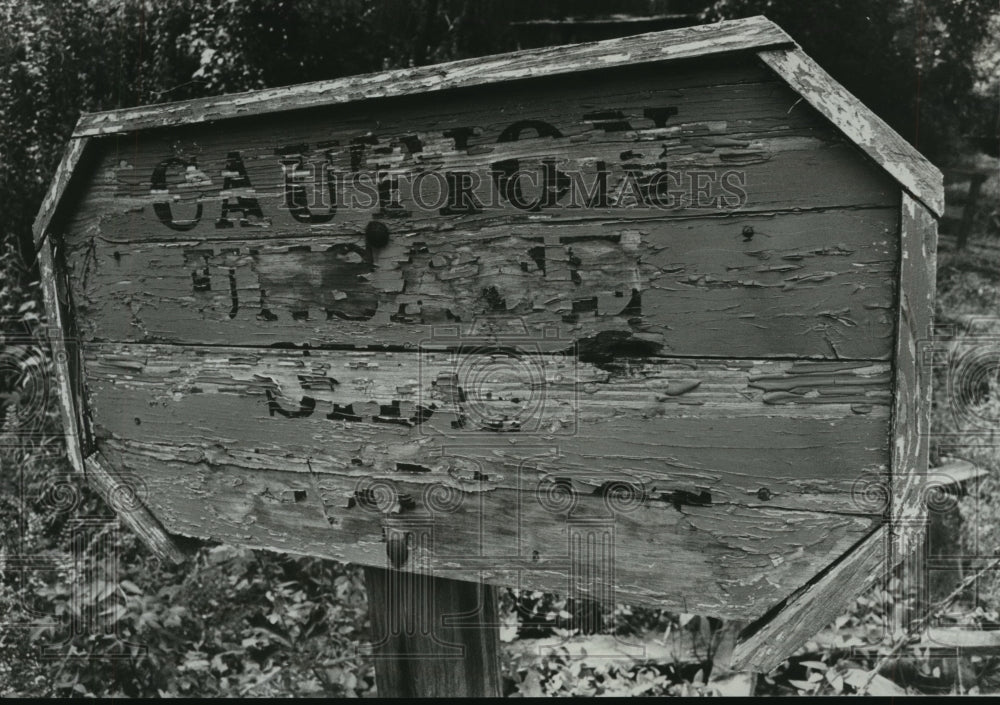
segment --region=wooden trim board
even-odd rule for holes
[[[837,82],[801,49],[797,48],[759,51],[758,56],[780,76],[811,105],[835,125],[854,143],[898,181],[904,189],[938,217],[944,213],[943,173],[880,118]]]
[[[57,275],[53,254],[53,243],[46,237],[54,217],[86,149],[89,138],[71,139],[64,151],[61,161],[33,225],[33,233],[43,291],[44,304],[49,325],[53,365],[64,428],[67,451],[72,467],[79,472],[84,473],[83,418],[77,405],[79,401],[74,394],[67,347],[63,303],[67,300],[62,278]]]
[[[77,137],[102,135],[176,125],[187,125],[229,118],[263,114],[372,99],[416,94],[582,71],[696,57],[789,44],[793,41],[780,27],[762,16],[589,43],[527,50],[420,67],[410,68],[215,97],[88,114],[81,117],[73,135]]]
[[[889,528],[884,525],[879,527],[818,578],[792,595],[768,615],[747,628],[734,649],[731,666],[735,670],[746,670],[763,673],[771,671],[798,648],[836,618],[857,595],[856,586],[866,587],[885,573],[878,568],[886,565],[889,535]]]
[[[33,224],[33,235],[37,247],[45,232],[51,223],[56,210],[64,195],[71,179],[75,173],[90,139],[77,137],[70,140],[64,150],[61,160]]]
[[[892,502],[890,520],[899,542],[899,556],[908,555],[918,540],[926,518],[926,508],[922,492],[928,466],[931,400],[931,365],[923,359],[923,349],[931,333],[936,277],[936,249],[937,225],[933,214],[915,199],[904,194],[901,215],[900,238],[900,284],[895,361],[895,382],[891,445]]]
[[[147,492],[145,482],[132,482],[130,477],[122,477],[107,463],[98,451],[85,458],[86,477],[91,487],[97,490],[108,505],[115,511],[118,516],[158,558],[175,563],[180,563],[186,560],[188,554],[173,536],[167,533],[162,526],[145,505],[143,501]]]

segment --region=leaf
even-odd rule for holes
[[[518,621],[516,613],[510,613],[504,617],[499,629],[499,638],[501,642],[508,643],[513,642],[517,636],[518,630]]]
[[[905,689],[884,676],[876,675],[868,689],[868,694],[877,697],[886,697],[903,696],[907,694]]]
[[[541,683],[541,677],[539,673],[533,669],[529,668],[518,687],[519,692],[525,697],[540,697],[545,695]]]
[[[143,590],[130,580],[124,579],[120,581],[121,587],[126,591],[133,594],[139,595],[143,594]]]
[[[825,677],[827,681],[834,689],[837,694],[839,694],[843,691],[844,681],[842,676],[832,669],[826,672]]]
[[[815,683],[805,681],[790,679],[787,681],[792,685],[798,689],[806,692],[810,692],[816,688],[817,684]]]
[[[211,661],[212,668],[218,673],[223,674],[228,670],[228,665],[224,661],[221,653],[214,656]]]
[[[799,662],[799,665],[811,669],[822,671],[828,670],[829,666],[823,662],[817,661],[813,661],[809,660]]]
[[[902,688],[887,678],[877,674],[872,679],[867,691],[868,695],[879,696],[892,696],[905,695],[906,691]],[[864,688],[869,676],[870,672],[860,669],[856,669],[852,668],[847,670],[844,676],[844,681],[860,692]]]

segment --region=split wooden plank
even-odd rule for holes
[[[878,578],[887,576],[891,563],[890,528],[883,524],[808,584],[774,606],[770,612],[747,628],[733,651],[732,669],[766,673],[777,667],[780,663],[842,613],[853,599]]]
[[[177,564],[184,562],[188,557],[188,553],[177,540],[165,531],[160,523],[150,512],[146,505],[148,498],[148,489],[144,480],[140,477],[133,474],[124,475],[106,462],[98,450],[85,459],[85,470],[88,484],[99,492],[104,500],[116,514],[158,558]]]
[[[89,452],[88,427],[77,391],[81,386],[79,363],[79,347],[71,312],[68,306],[68,284],[64,269],[55,265],[53,251],[56,246],[48,237],[71,181],[79,182],[81,178],[77,171],[89,143],[89,138],[72,139],[65,149],[58,167],[33,225],[33,234],[48,326],[50,348],[67,455],[75,471],[84,473],[84,455]]]
[[[177,125],[186,125],[257,114],[274,113],[349,102],[426,93],[537,77],[568,74],[597,69],[677,60],[789,44],[792,40],[777,26],[761,16],[707,25],[575,45],[543,48],[421,67],[410,68],[231,95],[82,115],[74,136],[98,135]]]
[[[870,157],[903,185],[909,194],[935,215],[940,217],[944,212],[943,176],[939,169],[840,84],[799,48],[761,51],[757,55],[770,66],[810,104],[841,130]]]
[[[886,509],[860,490],[887,475],[891,373],[888,364],[726,360],[622,360],[600,366],[567,356],[506,354],[496,351],[413,354],[107,344],[88,347],[87,362],[93,419],[99,436],[148,441],[185,457],[211,457],[225,463],[361,477],[411,476],[413,484],[443,483],[456,492],[479,492],[501,487],[520,489],[544,482],[596,495],[618,482],[635,494],[669,503],[721,503],[879,515]]]
[[[48,342],[52,356],[52,366],[62,422],[65,447],[71,465],[76,472],[84,473],[84,438],[82,434],[85,422],[78,407],[79,400],[74,393],[74,379],[70,370],[70,355],[78,354],[77,345],[66,339],[64,333],[61,288],[52,261],[51,242],[39,241],[38,263],[44,298],[47,320],[51,331]]]
[[[922,541],[927,509],[924,488],[926,482],[929,452],[932,365],[927,356],[932,333],[936,272],[936,251],[937,223],[932,213],[918,201],[904,194],[902,210],[901,237],[900,298],[898,311],[892,441],[892,509],[890,517],[899,545],[899,558],[907,556]]]
[[[574,593],[725,617],[758,614],[802,585],[871,531],[877,517],[721,505],[700,506],[634,502],[628,497],[552,491],[519,491],[500,488],[469,494],[415,482],[405,474],[392,480],[256,468],[214,459],[212,452],[180,452],[163,444],[109,439],[100,441],[102,453],[117,467],[127,467],[148,483],[150,508],[171,533],[275,551],[323,557],[366,565],[385,566],[389,550],[385,537],[392,532],[423,532],[431,537],[391,556],[401,570],[428,569],[436,576],[563,593]],[[684,570],[663,570],[663,566],[682,566]]]
[[[433,347],[456,344],[455,335],[474,336],[489,322],[506,327],[514,316],[521,329],[507,328],[505,335],[527,344],[563,350],[615,337],[622,347],[652,355],[714,355],[753,358],[796,355],[840,359],[890,359],[893,342],[894,275],[898,260],[898,213],[894,208],[777,214],[629,224],[487,226],[474,230],[394,234],[386,246],[373,254],[361,236],[331,236],[262,241],[139,243],[125,246],[97,241],[72,253],[74,287],[85,339],[231,345],[309,344],[313,346],[354,344]]]

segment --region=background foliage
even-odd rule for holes
[[[968,159],[978,148],[996,152],[1000,21],[994,0],[721,0],[717,2],[681,0],[416,0],[0,0],[0,357],[17,363],[0,365],[0,563],[27,555],[52,566],[43,572],[0,569],[0,695],[366,695],[373,691],[372,665],[356,647],[367,638],[366,601],[359,570],[331,562],[208,546],[183,568],[158,565],[130,533],[112,529],[110,510],[69,474],[47,376],[44,320],[30,226],[79,113],[275,86],[516,49],[519,37],[511,22],[541,18],[702,11],[706,21],[764,13],[781,24],[815,59],[908,139],[941,164]],[[699,652],[694,662],[597,660],[557,654],[543,658],[513,648],[520,639],[575,635],[575,613],[593,608],[543,593],[506,591],[503,596],[506,688],[509,694],[697,694],[725,689],[712,670],[712,651],[723,626],[716,620],[619,605],[604,625],[623,637],[660,642],[679,633]],[[889,584],[861,600],[834,625],[836,638],[815,645],[756,686],[763,693],[848,693],[860,690],[870,661],[845,655],[852,639],[885,623],[887,611],[906,597],[899,585]],[[994,252],[949,259],[942,285],[943,315],[995,311],[999,299]],[[987,659],[958,666],[925,658],[914,662],[911,681],[925,691],[991,689],[997,664]],[[118,574],[71,571],[74,545],[85,550],[109,539],[118,547]],[[998,620],[995,592],[964,598],[967,618],[978,623]],[[1000,521],[979,521],[965,541],[994,542]],[[977,216],[978,233],[992,233],[998,215],[988,207]],[[30,439],[13,435],[22,413],[36,414]],[[106,629],[72,633],[73,622],[94,616]],[[896,695],[899,687],[876,679],[865,687]],[[94,517],[93,526],[80,533],[74,518]],[[992,456],[978,459],[996,474],[1000,465]]]

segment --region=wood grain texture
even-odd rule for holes
[[[326,105],[458,88],[585,71],[598,67],[625,66],[706,56],[792,43],[790,38],[776,25],[762,16],[583,44],[529,50],[428,66],[397,70],[219,97],[88,114],[81,117],[74,134],[80,136],[126,132],[180,124],[192,124],[249,115],[280,112]]]
[[[61,160],[33,225],[33,237],[37,251],[39,272],[49,333],[49,341],[67,454],[74,471],[84,473],[84,456],[88,451],[86,437],[87,429],[78,393],[81,377],[78,365],[79,347],[69,307],[69,285],[64,267],[57,268],[53,251],[62,243],[48,239],[56,216],[71,181],[80,182],[81,174],[77,171],[90,140],[83,138],[71,140],[64,150]]]
[[[145,506],[135,483],[124,482],[119,472],[106,464],[98,453],[92,452],[89,442],[89,418],[85,417],[81,391],[83,387],[79,339],[74,335],[76,323],[69,301],[69,285],[62,260],[55,260],[54,251],[61,251],[63,240],[60,236],[52,237],[54,231],[61,235],[64,224],[60,208],[66,207],[71,182],[78,185],[81,179],[80,167],[86,152],[92,151],[89,138],[77,138],[69,142],[33,226],[49,334],[49,342],[67,453],[72,468],[86,477],[89,485],[99,492],[116,514],[157,557],[176,563],[186,560],[186,553],[174,539],[167,534]]]
[[[770,66],[811,105],[827,118],[899,182],[910,194],[935,215],[940,216],[944,214],[944,198],[943,177],[939,169],[841,85],[799,48],[761,51],[757,55]]]
[[[493,586],[432,576],[418,572],[407,572],[368,566],[364,570],[371,621],[378,697],[446,697],[501,697],[499,638],[498,595]]]
[[[788,112],[800,97],[753,58],[739,64],[699,64],[663,74],[628,66],[594,76],[572,75],[508,87],[502,92],[481,90],[373,101],[235,121],[222,130],[213,125],[192,125],[99,140],[102,156],[87,185],[88,197],[71,232],[77,245],[95,237],[118,243],[146,240],[259,238],[328,234],[360,234],[373,219],[384,223],[393,234],[503,225],[589,223],[773,210],[898,205],[898,184],[859,154],[827,120],[804,104]],[[471,191],[481,209],[470,212],[451,207],[441,196],[447,174],[464,173],[477,180]],[[636,195],[661,173],[659,205],[637,205]],[[491,173],[512,171],[521,168],[520,198],[510,199],[515,187]],[[295,211],[285,196],[300,185],[308,213]],[[607,179],[606,204],[592,201],[602,174]],[[261,212],[234,211],[239,200],[253,197]],[[376,185],[391,180],[398,189],[386,193],[379,203]],[[160,220],[165,207],[176,222],[172,228]],[[235,157],[242,164],[243,176],[234,176]],[[158,166],[172,159],[157,179],[152,179]],[[549,183],[550,201],[544,201],[543,183]],[[332,214],[327,206],[335,201],[340,204]],[[571,181],[557,183],[557,172]],[[325,185],[335,183],[333,198]]]
[[[924,492],[928,461],[931,399],[931,366],[923,357],[924,343],[931,334],[936,271],[937,223],[931,211],[916,199],[904,193],[901,218],[900,287],[894,372],[893,433],[891,484],[874,477],[859,486],[859,495],[890,498],[889,523],[882,527],[811,584],[772,609],[772,613],[754,625],[735,651],[736,667],[765,672],[775,668],[785,657],[836,617],[859,592],[909,556],[923,541],[927,507]]]
[[[899,542],[899,558],[905,557],[919,543],[926,520],[927,508],[923,490],[927,478],[929,447],[931,397],[931,361],[924,358],[931,333],[936,276],[937,222],[929,210],[917,200],[904,195],[902,208],[900,294],[895,362],[895,381],[892,432],[892,505],[891,520]]]
[[[89,391],[98,436],[148,442],[185,457],[207,457],[223,463],[366,478],[405,478],[417,485],[443,484],[455,491],[477,493],[549,482],[598,496],[619,479],[651,502],[731,504],[878,515],[886,508],[858,493],[859,483],[887,474],[890,366],[880,363],[622,359],[598,366],[569,356],[450,353],[372,353],[130,345],[88,346]]]
[[[165,531],[160,523],[150,512],[144,503],[148,500],[146,484],[142,479],[134,475],[124,475],[107,463],[99,452],[94,452],[87,457],[84,462],[88,485],[95,489],[116,514],[157,557],[175,564],[184,562],[189,554]]]
[[[798,590],[775,608],[774,613],[751,625],[733,650],[732,669],[768,673],[843,612],[852,600],[877,579],[886,576],[889,563],[890,535],[888,526],[882,526],[869,535],[835,564],[802,589]]]
[[[65,148],[60,163],[57,168],[33,224],[33,232],[34,240],[37,247],[47,231],[59,205],[62,200],[71,179],[80,177],[77,170],[86,147],[91,141],[86,138],[79,138],[70,139]]]
[[[180,344],[446,346],[491,324],[510,337],[561,350],[612,335],[651,355],[715,355],[752,358],[795,355],[836,359],[889,359],[892,353],[898,213],[894,208],[675,220],[663,222],[504,226],[394,235],[388,246],[371,255],[359,235],[215,242],[108,243],[100,239],[74,253],[73,280],[85,340],[158,341]]]
[[[415,474],[400,473],[391,480],[314,471],[280,471],[248,449],[240,461],[224,458],[224,437],[213,448],[188,452],[153,442],[110,439],[100,441],[102,453],[116,466],[127,467],[147,482],[150,508],[171,533],[282,552],[323,557],[364,565],[385,566],[389,551],[386,537],[396,531],[424,531],[429,538],[410,547],[405,554],[392,553],[401,570],[428,569],[437,576],[562,593],[579,592],[604,599],[655,605],[687,612],[743,618],[758,615],[801,586],[873,529],[877,517],[739,506],[637,502],[629,493],[569,493],[564,486],[542,484],[520,491],[501,488],[472,493],[455,493],[446,485],[428,485]]]
[[[74,392],[73,376],[71,375],[69,356],[77,353],[77,346],[71,341],[67,341],[64,333],[66,329],[63,323],[63,305],[59,281],[53,265],[51,242],[39,242],[38,264],[44,299],[47,321],[52,332],[49,337],[49,342],[56,389],[63,426],[64,443],[71,466],[78,472],[84,473],[83,422],[80,415],[78,396]]]

